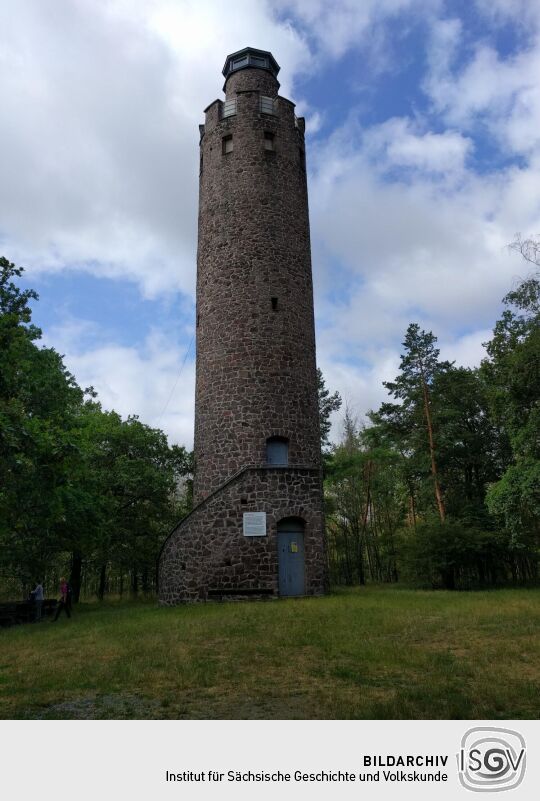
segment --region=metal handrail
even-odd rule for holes
[[[234,482],[244,474],[250,471],[257,472],[261,472],[273,470],[282,471],[300,471],[321,472],[321,466],[312,464],[300,464],[277,465],[259,464],[252,464],[242,467],[228,478],[208,495],[196,504],[193,509],[172,528],[163,543],[157,558],[157,564],[159,565],[162,555],[169,540],[176,531],[189,519],[230,484]]]

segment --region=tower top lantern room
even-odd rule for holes
[[[273,97],[277,96],[280,84],[277,78],[280,68],[276,60],[270,52],[248,47],[227,56],[222,72],[225,78],[223,89],[228,99],[239,92],[252,90],[266,92]]]
[[[194,512],[169,536],[160,560],[160,596],[165,603],[211,597],[217,594],[242,595],[312,594],[324,591],[325,581],[320,442],[304,131],[304,119],[296,117],[294,103],[279,95],[279,66],[272,53],[248,47],[227,56],[223,70],[225,98],[213,101],[205,110],[205,122],[200,127],[200,172],[197,268]],[[245,520],[257,520],[253,535]]]
[[[241,69],[249,68],[266,69],[276,78],[280,70],[280,67],[270,52],[256,49],[251,47],[247,47],[241,50],[227,56],[222,72],[226,80],[231,73]]]

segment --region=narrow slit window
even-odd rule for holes
[[[306,168],[305,157],[305,151],[301,148],[299,148],[299,158],[301,170],[305,172]]]
[[[276,297],[272,297],[271,300],[271,306],[273,311],[276,311],[278,308],[278,298]]]
[[[228,135],[222,138],[222,151],[223,155],[229,154],[229,153],[233,152],[233,140],[232,135]]]
[[[264,144],[265,150],[270,151],[274,151],[275,149],[274,143],[275,139],[275,135],[271,132],[264,132]]]

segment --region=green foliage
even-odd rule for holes
[[[514,545],[537,553],[540,546],[540,273],[521,282],[504,300],[508,307],[495,327],[493,338],[486,346],[488,357],[481,366],[488,387],[492,416],[508,437],[512,452],[512,458],[499,480],[490,487],[487,496],[488,509],[510,533]]]
[[[519,464],[510,466],[499,481],[489,488],[487,496],[487,504],[492,514],[500,520],[512,536],[512,543],[517,548],[527,548],[537,552],[539,547],[540,503],[540,461],[529,458],[519,460]]]
[[[504,533],[480,529],[462,522],[447,520],[443,525],[436,519],[431,522],[420,522],[414,527],[402,530],[398,539],[398,552],[402,578],[407,581],[427,587],[448,589],[467,588],[490,585],[506,580],[506,560],[509,554],[509,544]]]
[[[508,581],[537,580],[540,542],[540,278],[537,274],[521,282],[504,300],[506,307],[486,347],[488,356],[477,371],[440,361],[435,336],[412,323],[407,330],[398,377],[385,385],[394,398],[369,414],[370,426],[363,428],[346,411],[341,444],[329,446],[330,416],[342,406],[339,393],[327,390],[321,371],[317,370],[322,451],[325,459],[325,494],[330,570],[333,582],[351,584],[402,579],[426,586],[469,587]],[[67,568],[77,597],[82,586],[102,598],[107,591],[151,591],[155,583],[155,560],[168,529],[191,509],[193,458],[184,448],[169,445],[164,434],[131,416],[125,421],[114,411],[103,411],[92,390],[81,391],[56,350],[39,346],[41,332],[32,324],[30,304],[38,294],[16,286],[22,270],[3,258],[0,262],[0,578],[11,591],[15,579],[25,592],[33,579],[48,577],[51,583]],[[530,262],[540,251],[539,244],[527,240],[518,248]]]
[[[439,362],[439,351],[435,346],[437,339],[432,333],[421,330],[418,324],[409,324],[403,344],[404,351],[401,358],[399,374],[393,382],[383,382],[385,386],[395,399],[399,400],[398,404],[387,403],[382,405],[379,412],[370,414],[373,423],[388,427],[388,433],[398,437],[403,455],[415,454],[416,469],[427,475],[429,472],[434,493],[433,498],[441,520],[444,521],[445,509],[438,468],[438,454],[437,425],[432,397],[432,393],[435,381],[453,367],[450,362]]]
[[[188,456],[184,448],[169,445],[163,432],[146,426],[133,416],[124,421],[116,412],[104,412],[96,401],[89,401],[82,407],[78,422],[79,461],[78,469],[69,486],[69,516],[63,531],[62,544],[64,549],[76,554],[85,554],[87,560],[99,573],[98,595],[102,598],[107,588],[107,575],[109,566],[117,572],[130,574],[132,589],[138,590],[138,578],[142,577],[142,590],[148,591],[153,584],[155,560],[165,534],[175,521],[186,513],[184,496],[176,497],[177,480],[189,470]],[[74,575],[74,584],[81,580]]]
[[[422,331],[417,323],[411,323],[408,328],[403,343],[403,352],[400,362],[400,371],[394,382],[382,382],[392,396],[401,400],[403,409],[413,411],[422,409],[424,384],[430,387],[437,376],[451,367],[450,361],[439,362],[439,350],[435,345],[437,339],[432,332]]]
[[[326,387],[324,377],[320,368],[317,368],[317,375],[318,397],[321,445],[323,452],[329,448],[329,436],[331,428],[331,423],[330,418],[332,413],[340,409],[342,404],[342,399],[337,391],[331,394]]]
[[[486,487],[498,479],[511,457],[510,445],[506,436],[494,422],[489,412],[488,389],[479,371],[471,369],[451,367],[435,379],[431,395],[437,432],[437,449],[439,473],[444,493],[446,507],[449,515],[475,526],[491,526],[485,503]]]
[[[370,426],[359,433],[346,415],[342,443],[333,452],[333,468],[328,470],[327,483],[331,574],[336,581],[352,584],[396,577],[426,586],[467,587],[509,581],[537,580],[540,532],[540,279],[530,276],[505,297],[507,308],[496,324],[492,340],[487,345],[488,358],[475,370],[440,361],[435,336],[412,323],[407,330],[398,377],[385,385],[397,402],[384,404],[369,414]],[[366,464],[371,465],[367,481]],[[377,560],[369,551],[375,549]]]
[[[364,584],[366,580],[388,581],[397,579],[395,536],[402,520],[406,498],[397,480],[400,468],[400,457],[389,449],[371,440],[365,431],[360,429],[347,411],[345,419],[343,442],[333,450],[332,457],[328,465],[325,483],[325,497],[327,517],[327,532],[330,561],[331,579],[333,583]]]
[[[76,452],[72,429],[77,409],[82,401],[82,393],[54,350],[35,345],[41,334],[31,323],[30,301],[38,298],[32,290],[21,291],[12,280],[20,276],[21,270],[2,257],[0,265],[0,571],[5,575],[16,575],[24,585],[43,573],[56,548],[55,533],[64,516],[62,495]]]
[[[24,593],[36,578],[55,580],[68,567],[76,599],[83,581],[102,597],[110,583],[129,575],[132,589],[137,590],[140,579],[143,590],[150,590],[155,582],[155,561],[165,535],[176,520],[187,512],[190,502],[189,484],[180,489],[192,470],[191,457],[181,446],[169,446],[163,432],[146,426],[133,416],[124,421],[117,413],[103,411],[91,389],[83,393],[55,350],[37,346],[41,333],[31,322],[30,302],[38,297],[31,289],[23,291],[14,283],[23,272],[5,259],[0,259],[0,577],[9,588],[15,578]]]
[[[504,303],[512,308],[506,309],[495,327],[492,340],[485,345],[489,356],[482,365],[485,376],[490,388],[490,398],[493,414],[498,423],[507,431],[516,457],[529,456],[540,459],[540,276],[522,281],[517,288],[505,297]]]

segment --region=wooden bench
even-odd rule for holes
[[[45,599],[43,603],[42,612],[42,617],[51,617],[56,611],[58,604],[58,599]]]
[[[21,602],[16,602],[16,614],[18,623],[28,623],[33,621],[35,617],[35,609],[34,605],[32,601],[25,601]]]
[[[243,588],[209,588],[207,594],[208,598],[215,598],[237,596],[271,596],[275,593],[272,589],[264,588]]]
[[[16,607],[16,603],[2,603],[0,606],[0,627],[9,627],[17,623]]]
[[[24,601],[20,602],[16,602],[0,603],[0,627],[8,627],[17,624],[34,622],[35,618],[35,605],[33,601]],[[56,610],[58,602],[56,599],[44,599],[42,607],[42,618],[53,615]]]

